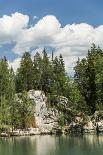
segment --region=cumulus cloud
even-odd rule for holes
[[[9,67],[11,68],[12,67],[14,71],[15,72],[16,72],[20,65],[21,58],[16,58],[13,62],[9,62]]]
[[[27,15],[24,15],[20,13],[15,12],[17,13],[15,13],[10,16],[4,15],[4,16],[0,18],[0,45],[8,43],[15,42],[18,40],[19,40],[19,38],[20,32],[21,34],[23,30],[28,26],[29,18]]]
[[[41,47],[36,49],[31,52],[31,58],[33,59],[35,54],[38,52],[42,57],[42,54],[44,53],[42,53],[44,49],[44,47]]]
[[[16,12],[10,16],[4,15],[4,16],[0,18],[0,45],[14,42],[15,44],[14,48],[11,50],[15,53],[21,56],[23,52],[32,50],[35,54],[35,49],[39,49],[40,50],[44,47],[51,48],[55,49],[55,55],[59,56],[60,52],[63,56],[66,64],[66,69],[67,71],[74,66],[77,59],[79,57],[81,58],[86,56],[88,48],[90,48],[91,44],[94,43],[97,45],[100,45],[100,47],[103,47],[103,25],[101,25],[95,28],[92,26],[86,23],[74,24],[68,24],[63,27],[59,21],[55,16],[51,15],[46,16],[41,19],[39,19],[35,25],[29,26],[29,17],[28,15],[24,15]],[[35,15],[34,18],[36,17]]]

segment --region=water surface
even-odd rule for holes
[[[90,135],[84,136],[52,136],[48,135],[42,136],[37,135],[39,136],[28,137],[24,137],[6,138],[0,138],[0,155],[103,155],[103,136]]]

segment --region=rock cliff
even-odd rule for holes
[[[29,96],[32,101],[32,102],[34,106],[34,112],[35,120],[37,128],[39,128],[41,134],[42,133],[53,133],[60,129],[60,125],[58,123],[59,113],[57,109],[55,108],[56,109],[52,108],[48,108],[47,105],[47,98],[43,92],[41,91],[30,90],[28,93]],[[67,107],[68,101],[66,98],[62,98],[60,102],[61,102],[61,105],[63,105]]]
[[[44,134],[54,133],[63,129],[65,133],[65,126],[64,129],[60,127],[60,125],[58,122],[59,117],[60,115],[60,111],[56,110],[59,108],[62,108],[68,116],[71,110],[69,106],[68,100],[67,98],[62,96],[59,98],[59,102],[57,102],[57,109],[55,108],[48,108],[47,104],[47,98],[44,93],[45,92],[40,91],[30,90],[28,93],[29,96],[32,101],[32,102],[34,106],[34,114],[35,118],[36,126],[39,131],[39,133]],[[69,123],[67,127],[66,125],[66,131],[69,132],[86,133],[90,133],[103,132],[103,111],[96,111],[94,115],[90,116],[88,116],[82,113],[78,113],[74,119],[73,122]],[[66,119],[65,121],[67,121]]]
[[[48,134],[60,132],[70,133],[74,132],[72,133],[96,133],[103,132],[103,111],[96,111],[93,116],[88,116],[81,112],[79,112],[74,118],[70,119],[74,121],[68,121],[68,118],[72,112],[71,108],[70,110],[68,99],[66,97],[60,96],[58,101],[56,102],[56,106],[55,108],[51,107],[48,107],[48,101],[43,91],[37,90],[39,91],[31,90],[28,93],[28,95],[32,102],[34,109],[33,108],[35,120],[35,128],[29,128],[27,133],[25,132],[22,133],[21,130],[19,133],[16,131],[18,135],[34,134]],[[59,121],[60,115],[61,117],[62,112],[64,113],[65,123],[64,121],[65,127],[61,127]],[[19,102],[21,102],[21,101],[18,97]]]
[[[99,133],[103,132],[103,111],[97,111],[93,114],[95,115],[89,116],[88,116],[82,113],[79,113],[74,119],[74,121],[69,124],[68,129],[67,131],[70,132],[81,133],[85,134],[83,133]]]

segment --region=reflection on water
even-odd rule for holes
[[[6,138],[1,138],[0,141],[0,155],[103,155],[103,136],[101,135],[98,136],[94,135],[76,136],[51,136],[49,135],[41,136],[37,135],[39,136],[28,137],[24,137]]]

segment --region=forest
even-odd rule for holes
[[[0,59],[0,129],[9,126],[13,128],[25,128],[27,123],[31,122],[34,118],[33,117],[33,109],[31,101],[28,97],[28,91],[33,89],[36,90],[42,90],[46,95],[48,99],[47,107],[52,106],[56,108],[56,102],[60,95],[68,98],[70,106],[73,112],[72,116],[78,112],[82,112],[88,115],[92,115],[96,110],[103,110],[103,50],[97,47],[94,43],[88,52],[86,57],[80,60],[79,57],[74,68],[74,77],[75,78],[71,79],[65,69],[65,64],[62,55],[58,57],[54,57],[52,51],[52,58],[50,59],[47,54],[46,49],[43,50],[42,55],[37,52],[32,60],[31,56],[29,52],[24,53],[21,59],[20,65],[15,74],[12,67],[10,68],[6,57]],[[22,101],[23,102],[18,102],[17,97],[18,93]]]

